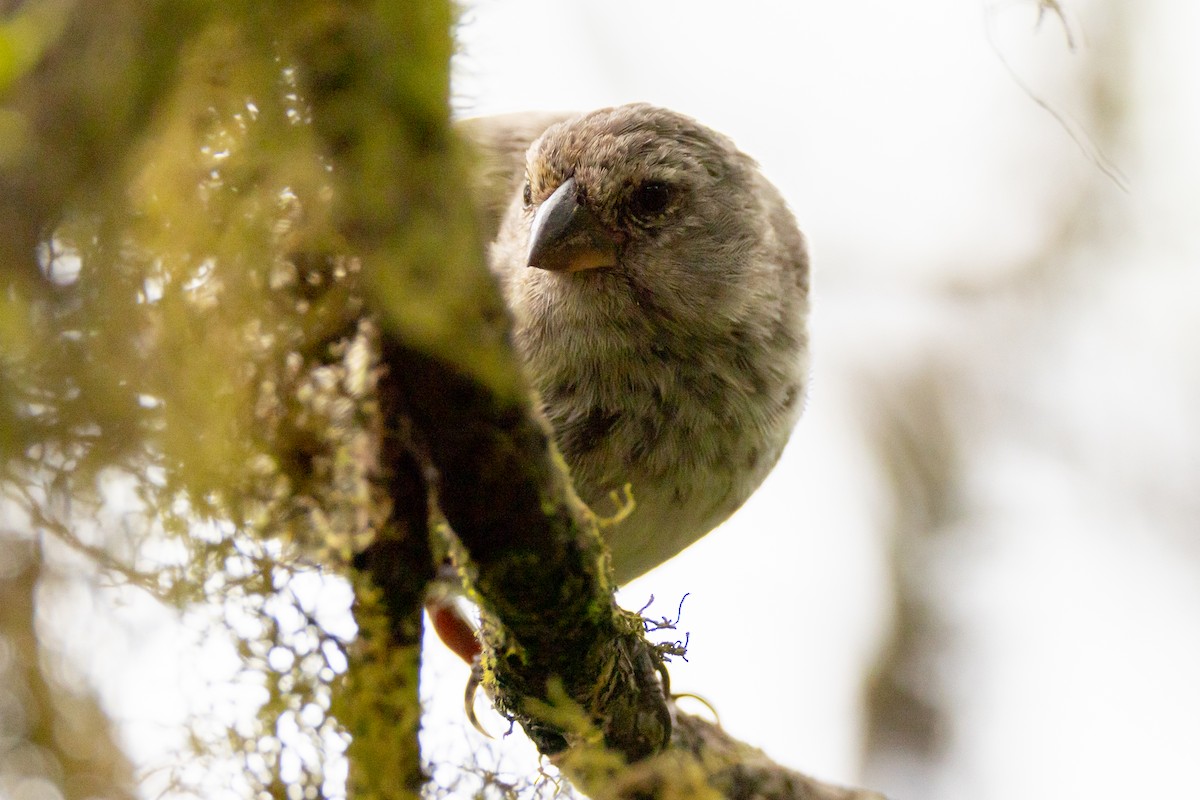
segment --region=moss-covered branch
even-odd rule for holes
[[[388,522],[371,545],[356,558],[355,616],[360,633],[352,648],[349,670],[339,689],[333,712],[352,735],[349,752],[353,798],[417,798],[427,778],[418,745],[420,721],[419,677],[422,640],[422,609],[426,588],[434,576],[434,560],[429,546],[427,488],[405,431],[394,428],[382,433],[379,448],[379,478],[386,486],[393,506]],[[383,418],[395,419],[399,411],[395,390],[387,383],[380,386],[379,399]]]
[[[491,685],[501,706],[521,719],[543,750],[553,752],[565,748],[564,730],[540,720],[524,700],[530,697],[553,704],[569,697],[602,723],[608,743],[633,760],[651,753],[664,742],[669,726],[650,646],[640,637],[640,625],[617,610],[606,580],[601,547],[590,515],[573,499],[546,432],[534,419],[521,374],[507,342],[507,317],[486,268],[468,188],[467,161],[450,127],[448,65],[451,48],[449,3],[397,4],[386,14],[370,3],[301,3],[294,42],[316,128],[332,163],[336,189],[335,220],[350,249],[359,255],[384,326],[384,382],[398,386],[429,469],[439,508],[470,555],[474,589],[497,626],[489,626]],[[604,675],[626,691],[596,690]],[[562,698],[551,697],[554,678],[566,689]]]

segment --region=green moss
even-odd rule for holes
[[[367,580],[356,582],[355,616],[360,631],[350,653],[350,668],[339,684],[331,711],[349,734],[350,792],[358,800],[401,800],[419,797],[421,787],[427,779],[421,767],[417,739],[420,720],[418,677],[420,658],[420,640],[399,647],[389,634],[394,622],[379,593]]]

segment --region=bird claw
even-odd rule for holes
[[[673,699],[670,689],[670,677],[666,665],[663,661],[659,660],[656,665],[655,669],[660,679],[663,696],[669,699]]]
[[[682,698],[691,698],[699,702],[711,712],[717,727],[721,727],[719,715],[714,706],[703,696],[690,692],[672,693],[670,686],[670,677],[665,663],[660,661],[656,667],[661,683],[663,694],[672,704]]]
[[[669,699],[673,703],[682,698],[690,698],[696,700],[709,710],[713,717],[713,721],[718,728],[723,727],[716,709],[705,697],[691,692],[685,692],[681,693],[668,695]]]
[[[477,655],[473,660],[471,666],[471,673],[465,688],[464,699],[466,716],[472,725],[480,734],[489,739],[496,739],[480,723],[475,712],[475,700],[477,692],[483,681],[483,672],[482,663]]]

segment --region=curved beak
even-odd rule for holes
[[[562,184],[538,208],[532,221],[527,265],[547,270],[571,272],[617,266],[618,246],[615,237],[585,205],[578,200],[576,180],[572,176]]]

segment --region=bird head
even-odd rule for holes
[[[630,482],[634,507],[621,524],[605,528],[618,581],[628,580],[671,556],[721,522],[747,497],[776,459],[799,412],[806,377],[808,264],[803,238],[778,191],[729,139],[680,113],[641,104],[604,109],[551,124],[527,149],[523,177],[510,162],[510,201],[490,250],[491,265],[503,288],[513,317],[513,340],[582,499],[604,504],[609,490]],[[518,127],[506,118],[490,138],[510,143]]]
[[[754,273],[783,269],[780,259],[803,259],[803,244],[775,189],[759,175],[756,164],[724,136],[679,113],[641,103],[600,110],[550,126],[528,149],[524,182],[499,239],[500,271],[536,300],[554,300],[568,312],[577,292],[587,292],[581,313],[626,316],[629,303],[655,315],[656,324],[730,323],[757,306],[755,294],[779,288],[776,281],[757,279]],[[782,220],[791,232],[773,230]]]
[[[617,267],[649,251],[662,251],[671,241],[692,233],[697,217],[714,217],[704,201],[736,182],[739,154],[727,139],[678,113],[641,104],[602,110],[550,127],[530,148],[522,197],[526,210],[532,212],[527,259],[529,267],[568,272]]]

